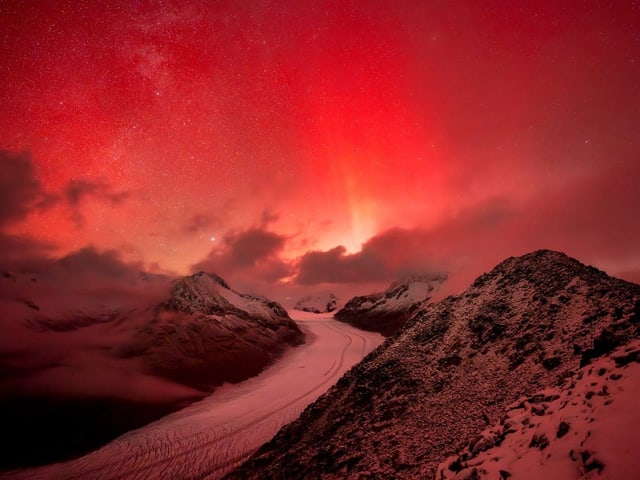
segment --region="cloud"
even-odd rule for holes
[[[131,194],[128,192],[114,192],[110,186],[105,183],[79,179],[71,179],[68,183],[64,191],[64,198],[69,206],[72,210],[72,218],[77,227],[81,227],[84,223],[84,217],[81,212],[81,208],[87,199],[93,198],[110,203],[113,206],[117,206],[124,202]]]
[[[270,224],[275,222],[280,218],[279,214],[278,214],[267,208],[265,208],[262,213],[261,217],[261,221],[260,225],[264,228],[265,228]]]
[[[36,239],[7,233],[2,229],[11,223],[26,218],[32,211],[45,209],[57,202],[57,198],[44,190],[36,175],[31,155],[27,152],[18,152],[0,151],[0,262],[3,268],[13,269],[20,267],[34,268],[52,250],[53,246]]]
[[[36,176],[31,155],[25,151],[16,153],[2,150],[0,154],[0,227],[9,222],[24,219],[33,208],[43,208],[50,204],[54,201],[54,197],[45,192]]]
[[[242,276],[243,272],[250,277],[254,277],[261,280],[273,282],[291,275],[291,268],[289,264],[280,258],[280,254],[284,248],[287,241],[287,237],[260,227],[256,227],[244,230],[232,232],[224,236],[222,240],[222,245],[212,250],[206,258],[191,267],[192,271],[207,271],[219,273],[224,277]]]
[[[190,218],[186,224],[183,229],[184,232],[190,234],[198,233],[210,229],[217,222],[213,217],[203,214],[195,214]]]
[[[364,245],[361,252],[350,255],[346,254],[346,248],[341,245],[327,251],[314,251],[308,252],[302,256],[299,262],[296,278],[297,283],[305,285],[324,283],[344,283],[382,280],[388,277],[390,273],[383,258],[369,255]]]
[[[0,232],[0,267],[6,269],[20,271],[30,271],[41,270],[44,264],[54,249],[53,245],[49,244],[24,236],[11,235]]]
[[[225,238],[225,242],[228,248],[228,253],[231,260],[234,265],[241,267],[255,266],[262,259],[272,256],[281,251],[285,244],[286,238],[273,232],[259,229],[250,229],[239,233],[231,234]]]
[[[573,174],[560,177],[549,175],[546,181],[531,186],[523,185],[521,196],[491,198],[443,219],[431,228],[393,229],[381,232],[367,241],[359,252],[348,255],[343,247],[305,253],[298,261],[295,283],[307,286],[324,283],[340,284],[398,278],[408,270],[445,271],[449,273],[448,290],[452,293],[466,288],[475,277],[488,270],[508,256],[520,255],[541,248],[563,251],[585,263],[596,265],[611,274],[637,281],[640,262],[638,247],[640,240],[640,222],[636,221],[635,205],[640,205],[640,191],[636,185],[640,174],[640,163],[620,155],[607,163],[576,165]]]
[[[129,196],[129,192],[112,192],[110,187],[103,183],[84,180],[79,180],[71,179],[65,190],[65,197],[68,203],[72,206],[79,206],[85,198],[93,196],[110,202],[115,205],[121,203]]]
[[[456,267],[455,256],[456,246],[465,250],[472,246],[473,236],[494,231],[502,227],[511,213],[504,199],[493,199],[474,209],[464,210],[431,229],[416,228],[412,229],[395,228],[384,231],[368,240],[357,253],[348,254],[342,245],[326,251],[312,251],[305,254],[298,260],[295,282],[302,285],[310,285],[326,283],[354,283],[387,282],[410,274],[441,273]]]
[[[123,261],[119,253],[114,250],[110,250],[101,252],[93,247],[89,246],[73,252],[55,261],[66,273],[74,275],[82,275],[101,276],[116,280],[132,280],[138,278],[140,273],[144,267],[142,263],[128,262]]]

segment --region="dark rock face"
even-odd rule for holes
[[[328,293],[330,294],[309,296],[301,299],[295,304],[294,309],[314,313],[329,313],[335,311],[337,307],[338,298],[334,293]]]
[[[304,336],[296,324],[279,304],[262,297],[235,292],[218,276],[201,272],[174,282],[167,300],[156,307],[153,317],[139,332],[133,342],[121,349],[120,355],[127,357],[142,357],[151,373],[200,390],[209,390],[225,382],[238,382],[257,374],[276,359],[288,347],[304,343]]]
[[[556,384],[574,373],[583,361],[603,355],[639,336],[640,328],[636,313],[640,292],[640,286],[617,279],[557,252],[538,251],[521,257],[507,259],[490,272],[481,276],[462,294],[449,297],[438,303],[419,307],[401,330],[347,373],[332,389],[304,411],[299,419],[285,427],[228,478],[306,478],[432,478],[439,463],[447,456],[461,450],[491,421],[495,421],[508,405],[520,397]]]
[[[412,276],[401,282],[393,282],[385,292],[362,296],[357,296],[353,298],[340,310],[335,315],[336,319],[364,330],[376,331],[387,337],[392,335],[399,330],[419,307],[430,299],[433,291],[437,290],[446,279],[442,276],[431,277],[425,276]]]

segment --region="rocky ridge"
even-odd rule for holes
[[[463,293],[417,309],[403,328],[351,370],[326,394],[305,410],[299,419],[284,428],[249,460],[226,478],[362,478],[433,478],[443,459],[464,449],[482,430],[502,417],[505,408],[521,397],[531,395],[542,389],[561,385],[581,367],[636,339],[640,332],[640,286],[611,277],[593,267],[588,267],[562,253],[543,250],[520,257],[507,259],[490,272],[481,276]]]
[[[348,301],[335,315],[336,319],[365,330],[376,331],[386,336],[390,336],[403,326],[415,311],[422,305],[430,300],[432,293],[438,289],[446,279],[444,275],[432,276],[426,275],[422,276],[412,275],[401,281],[394,282],[383,292],[362,296],[357,296]]]

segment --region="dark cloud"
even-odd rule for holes
[[[84,180],[70,180],[65,190],[65,198],[71,206],[78,206],[86,197],[96,197],[107,201],[117,206],[129,197],[129,192],[113,192],[109,186],[104,183]]]
[[[10,223],[21,220],[28,216],[30,212],[47,208],[57,201],[56,197],[44,191],[36,175],[31,155],[26,152],[16,152],[0,151],[0,261],[2,268],[11,269],[34,269],[40,265],[53,246],[36,239],[23,236],[12,235],[1,229]]]
[[[17,153],[5,151],[0,151],[0,226],[12,221],[19,220],[27,216],[30,211],[35,208],[42,208],[53,202],[53,197],[45,192],[36,176],[31,155],[25,151]]]
[[[286,237],[280,235],[269,231],[258,229],[250,229],[242,232],[231,234],[225,237],[225,242],[228,249],[228,255],[233,264],[239,267],[246,267],[253,266],[261,260],[274,255],[281,251],[286,241]]]
[[[205,231],[212,228],[216,224],[219,222],[213,217],[208,215],[202,214],[196,214],[191,217],[183,228],[184,232],[189,234],[193,234]]]
[[[25,236],[18,236],[0,233],[0,268],[16,271],[33,271],[42,270],[44,266],[49,264],[48,258],[54,249],[54,246]]]
[[[347,254],[345,247],[339,246],[327,251],[314,251],[308,252],[302,256],[299,262],[296,283],[307,285],[322,283],[344,283],[383,280],[389,277],[390,273],[383,258],[370,254],[364,245],[362,251],[355,254]]]
[[[327,283],[352,283],[387,282],[411,274],[440,273],[455,267],[449,246],[464,246],[470,244],[474,235],[499,230],[509,216],[509,210],[504,200],[494,199],[475,209],[463,211],[432,229],[406,229],[396,228],[385,231],[373,237],[363,244],[361,251],[347,255],[346,248],[339,246],[327,251],[316,251],[308,252],[299,259],[296,280],[297,284],[308,285]]]
[[[640,191],[636,185],[640,174],[640,164],[622,157],[613,159],[607,164],[588,164],[576,167],[573,174],[558,178],[550,176],[546,182],[520,198],[494,198],[445,218],[432,228],[392,229],[378,234],[365,243],[360,252],[349,254],[341,247],[322,252],[308,252],[299,259],[295,282],[301,285],[359,282],[397,278],[409,270],[446,271],[450,279],[446,288],[450,293],[463,289],[478,275],[490,269],[506,257],[523,254],[541,248],[563,251],[583,262],[596,265],[611,274],[638,281],[637,255],[640,238],[640,227],[635,210],[640,203]]]
[[[123,261],[118,251],[110,250],[101,252],[90,246],[71,253],[55,261],[65,272],[75,275],[97,275],[106,277],[116,280],[134,280],[138,278],[144,267],[141,263],[129,262]]]
[[[264,229],[265,228],[270,224],[277,221],[280,217],[277,213],[269,209],[265,208],[261,216],[261,225]]]
[[[27,152],[14,153],[0,150],[0,228],[13,221],[24,219],[33,211],[42,210],[62,201],[72,208],[74,219],[78,225],[83,222],[79,209],[88,197],[98,198],[117,206],[129,196],[127,192],[114,192],[104,183],[81,180],[70,180],[61,197],[45,191],[36,175],[32,156]],[[140,270],[141,265],[124,263],[116,251],[99,252],[90,246],[57,260],[51,257],[54,246],[30,237],[13,235],[0,230],[0,262],[3,268],[19,271],[42,271],[59,267],[72,270],[76,273],[86,272],[113,277]]]
[[[108,202],[113,206],[117,206],[124,202],[130,196],[130,192],[114,192],[110,186],[105,183],[78,179],[71,179],[64,191],[64,198],[72,210],[72,218],[77,227],[81,227],[84,223],[84,217],[81,211],[81,207],[87,199],[92,198]]]
[[[221,246],[213,250],[207,258],[192,266],[192,272],[201,270],[219,273],[224,277],[242,276],[245,274],[266,281],[276,281],[291,274],[291,268],[288,263],[282,260],[279,256],[287,241],[287,237],[261,228],[253,228],[245,230],[233,232],[223,237]]]

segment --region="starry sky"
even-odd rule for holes
[[[539,248],[554,248],[630,280],[640,281],[640,85],[640,2],[528,1],[291,0],[221,1],[0,1],[0,261],[5,268],[34,268],[41,259],[83,258],[102,266],[120,263],[151,271],[184,274],[203,269],[219,273],[237,287],[271,293],[286,288],[315,289],[388,282],[408,273],[448,271],[458,277],[458,287],[504,258]]]

